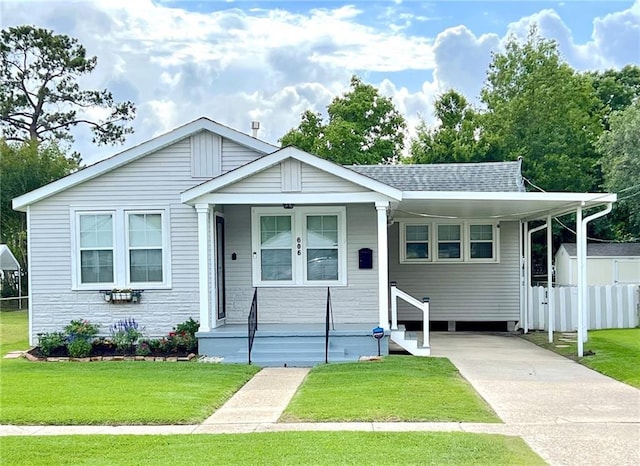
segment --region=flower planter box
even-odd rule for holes
[[[104,297],[105,301],[113,304],[134,303],[139,303],[143,290],[105,290],[100,292]]]

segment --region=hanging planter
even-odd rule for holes
[[[141,295],[144,290],[122,289],[113,289],[111,290],[104,290],[100,291],[105,301],[113,304],[134,303],[139,303],[140,301]]]

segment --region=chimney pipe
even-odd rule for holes
[[[253,138],[257,138],[259,129],[260,129],[260,122],[258,121],[253,121],[251,122],[252,136]]]

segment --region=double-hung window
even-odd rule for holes
[[[451,222],[427,221],[419,220],[400,220],[400,242],[399,259],[401,263],[428,263],[499,262],[499,230],[497,222],[467,221]]]
[[[346,284],[346,216],[344,207],[309,207],[289,209],[266,207],[257,207],[252,209],[252,236],[254,263],[253,272],[254,286],[339,285]]]
[[[128,282],[133,283],[142,283],[163,282],[163,248],[162,217],[161,213],[127,213],[128,265]]]
[[[83,211],[79,209],[72,209],[72,238],[74,238],[74,252],[72,256],[72,288],[77,289],[151,287],[170,288],[169,263],[167,213],[163,210],[140,211],[115,208],[107,211]]]
[[[88,213],[79,215],[79,256],[80,265],[79,269],[80,282],[85,284],[102,283],[110,284],[114,282],[114,223],[113,212],[105,212],[103,213]]]

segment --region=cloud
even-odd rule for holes
[[[436,39],[434,47],[434,52],[436,63],[434,77],[441,91],[453,88],[461,92],[472,101],[479,96],[486,71],[491,60],[491,52],[497,49],[500,39],[496,34],[484,34],[477,38],[467,27],[461,25],[449,28],[439,34]]]

